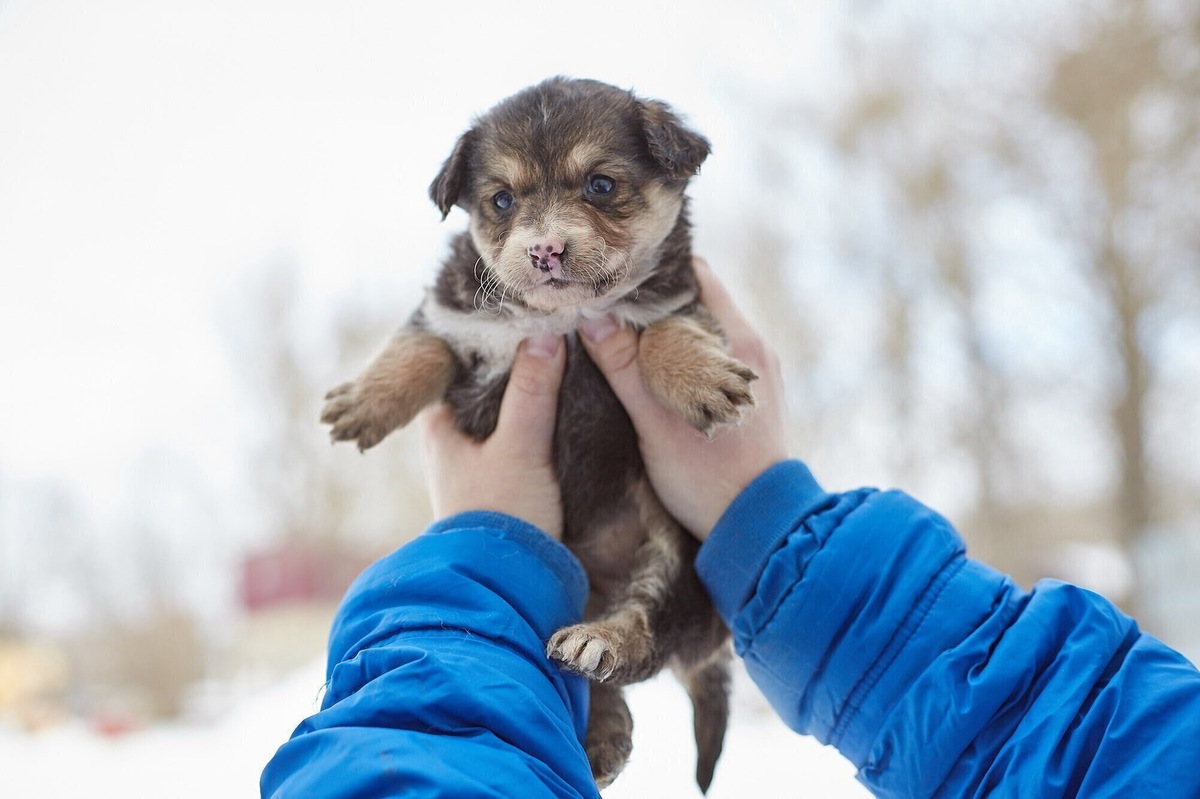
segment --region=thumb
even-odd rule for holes
[[[631,328],[620,326],[610,318],[595,320],[584,320],[580,326],[584,347],[602,373],[628,413],[636,429],[640,432],[650,429],[668,412],[647,389],[637,359],[639,342],[638,333]]]
[[[509,379],[501,405],[496,428],[493,437],[504,443],[511,443],[522,451],[534,447],[548,459],[555,425],[558,393],[566,360],[562,337],[548,334],[523,341],[514,359]]]
[[[634,330],[620,325],[609,316],[598,319],[584,319],[579,326],[585,348],[620,399],[624,399],[623,391],[631,391],[642,382],[637,364],[638,336]]]

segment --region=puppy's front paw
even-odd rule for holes
[[[404,331],[393,338],[356,380],[342,384],[326,395],[321,421],[332,426],[330,434],[333,441],[356,441],[360,452],[373,447],[394,430],[408,423],[421,409],[442,397],[454,373],[454,357],[446,343],[433,335],[420,331]]]
[[[735,425],[740,422],[743,412],[754,404],[750,383],[758,377],[749,367],[720,351],[710,351],[707,358],[693,365],[694,371],[664,389],[671,397],[670,402],[689,424],[706,435],[711,435],[720,425]]]
[[[330,436],[332,441],[355,441],[360,451],[364,451],[379,443],[400,424],[394,409],[395,399],[389,400],[378,392],[365,391],[357,380],[343,384],[330,391],[326,396],[320,419],[322,423],[331,425]]]
[[[562,628],[552,635],[547,646],[547,655],[571,671],[601,682],[610,679],[622,663],[620,655],[621,636],[614,630],[600,624],[585,623]]]
[[[700,432],[710,436],[719,425],[738,424],[744,410],[754,404],[750,383],[758,377],[751,369],[727,353],[720,335],[696,317],[678,316],[666,318],[650,326],[642,333],[639,345],[639,365],[648,388],[662,403],[676,412]]]

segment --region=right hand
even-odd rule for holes
[[[460,512],[476,509],[499,511],[532,523],[559,541],[562,534],[562,511],[559,486],[552,463],[552,448],[557,400],[565,363],[565,349],[561,336],[545,336],[523,342],[516,353],[494,432],[484,442],[475,442],[455,427],[452,410],[444,402],[424,410],[418,418],[422,428],[427,479],[435,518],[442,519]]]
[[[709,440],[656,400],[646,387],[637,363],[638,335],[633,329],[617,326],[609,319],[583,323],[583,344],[628,412],[638,435],[640,448],[650,480],[666,509],[700,540],[705,540],[727,507],[764,470],[788,457],[786,446],[786,407],[779,359],[737,309],[729,295],[703,260],[695,259],[701,301],[723,326],[731,354],[753,369],[761,378],[754,383],[755,407],[745,413],[740,425],[719,431]]]

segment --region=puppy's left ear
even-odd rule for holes
[[[470,129],[460,137],[451,154],[442,165],[441,169],[429,187],[430,198],[443,214],[443,221],[447,216],[457,201],[466,183],[470,156],[476,136],[475,129]]]
[[[687,128],[668,106],[658,101],[642,101],[642,123],[650,153],[667,174],[674,180],[686,180],[697,173],[702,163],[711,151],[711,145],[705,137]]]

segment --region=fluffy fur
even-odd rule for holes
[[[706,791],[721,749],[728,715],[728,635],[692,569],[697,544],[663,508],[646,477],[631,422],[573,333],[581,319],[609,314],[640,331],[639,366],[654,395],[703,433],[736,421],[751,402],[752,371],[726,353],[721,331],[697,301],[684,189],[710,151],[708,141],[684,125],[668,106],[595,81],[555,78],[521,92],[486,113],[461,137],[430,187],[430,197],[445,216],[455,204],[467,210],[470,219],[418,310],[357,379],[330,391],[321,419],[332,426],[331,436],[368,449],[439,397],[451,404],[460,428],[480,441],[493,431],[517,343],[544,330],[568,335],[568,360],[559,402],[554,451],[564,510],[564,541],[587,569],[591,591],[584,623],[557,631],[546,645],[549,656],[593,681],[586,747],[598,785],[606,786],[620,773],[631,751],[632,720],[619,688],[671,666],[693,698],[698,755],[696,781]]]

